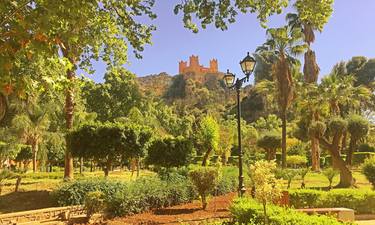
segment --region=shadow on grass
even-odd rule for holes
[[[57,205],[53,200],[48,191],[29,191],[27,192],[16,192],[10,193],[0,196],[0,214],[7,213],[23,211],[32,210],[51,207],[56,207]]]

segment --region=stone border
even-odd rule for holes
[[[0,214],[0,225],[16,225],[24,223],[34,222],[51,221],[64,221],[68,220],[72,217],[81,215],[85,215],[86,213],[83,206],[77,205],[78,206],[57,207],[26,211],[3,214]]]

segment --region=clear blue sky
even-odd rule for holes
[[[228,31],[222,31],[210,26],[205,30],[201,30],[197,35],[183,27],[181,16],[173,15],[173,7],[176,1],[166,0],[156,0],[155,10],[158,16],[153,22],[157,27],[152,39],[153,45],[146,46],[141,60],[137,59],[129,52],[130,64],[125,67],[138,76],[142,76],[164,72],[173,75],[178,74],[178,61],[187,60],[190,55],[199,55],[201,64],[208,65],[209,59],[217,58],[219,62],[219,70],[225,72],[227,68],[239,75],[242,75],[238,63],[245,55],[247,51],[252,52],[265,41],[265,29],[261,28],[255,14],[238,15],[236,23],[230,25]],[[359,55],[375,59],[375,0],[336,0],[334,4],[334,12],[329,22],[325,27],[323,33],[317,35],[313,48],[316,52],[318,63],[321,69],[320,77],[328,74],[334,64],[342,60],[346,60]],[[285,12],[281,15],[270,17],[269,27],[277,27],[285,24]],[[92,78],[100,83],[106,68],[100,63],[95,63],[96,72]],[[286,12],[292,11],[289,7]]]

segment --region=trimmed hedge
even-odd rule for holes
[[[141,178],[133,182],[123,182],[93,179],[87,180],[82,180],[66,183],[52,193],[58,204],[62,206],[83,204],[87,193],[95,191],[101,191],[104,195],[107,209],[113,216],[122,216],[145,211],[150,209],[164,207],[189,202],[196,198],[196,195],[191,184],[188,180],[173,184],[169,182],[162,181],[157,178],[151,177],[149,178]]]
[[[342,223],[333,218],[327,216],[321,215],[308,215],[304,213],[296,211],[292,209],[271,205],[267,205],[267,216],[269,224],[276,225],[337,225],[342,225]],[[263,224],[264,218],[263,206],[257,202],[253,199],[247,198],[242,198],[240,199],[236,199],[230,208],[230,211],[235,221],[240,224],[249,224],[253,225],[258,224]]]
[[[352,189],[336,189],[329,191],[322,191],[307,189],[300,189],[296,190],[289,190],[290,202],[291,206],[295,208],[306,208],[329,207],[343,207],[352,209],[356,211],[356,213],[363,214],[371,213],[375,213],[375,191]]]
[[[103,179],[87,179],[64,183],[56,190],[52,194],[57,203],[62,206],[73,205],[79,205],[84,203],[86,194],[90,192],[101,191],[104,195],[108,212],[115,216],[122,216],[142,212],[151,209],[164,207],[189,202],[199,197],[188,177],[186,168],[185,169],[173,170],[167,174],[166,173],[159,174],[160,178],[156,177],[145,177],[132,182],[126,182],[114,181]],[[220,176],[213,191],[209,194],[216,195],[222,195],[237,190],[238,171],[233,167],[225,167],[221,169]]]

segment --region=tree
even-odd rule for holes
[[[204,156],[202,162],[202,166],[206,166],[207,164],[208,159],[211,153],[216,151],[218,147],[220,135],[219,132],[219,126],[216,120],[211,116],[207,115],[201,119],[198,130],[196,136],[197,134],[197,141],[199,145],[205,151]]]
[[[140,57],[139,52],[143,50],[143,46],[150,43],[151,32],[155,28],[151,25],[145,25],[138,22],[135,17],[143,15],[152,19],[156,17],[151,10],[154,0],[147,0],[134,2],[109,0],[107,1],[80,1],[70,0],[63,2],[34,0],[28,1],[25,4],[13,6],[14,1],[7,0],[5,7],[2,7],[0,13],[5,15],[5,20],[1,22],[1,35],[21,31],[21,33],[31,37],[47,52],[57,58],[61,56],[66,59],[67,67],[66,77],[68,81],[68,86],[66,89],[66,102],[65,106],[66,118],[66,126],[67,130],[72,129],[73,125],[74,111],[74,95],[75,71],[78,66],[85,69],[90,70],[91,60],[96,60],[100,58],[112,68],[123,65],[127,60],[127,53],[128,45],[132,46],[137,57]],[[73,178],[73,163],[70,151],[66,153],[66,164],[64,177],[68,179]],[[13,51],[12,49],[4,54],[6,62],[10,61],[15,54],[7,54]],[[11,35],[11,41],[20,41]],[[8,40],[4,45],[11,45]],[[11,69],[12,65],[5,67]],[[9,69],[6,74],[11,74]]]
[[[37,158],[38,148],[44,137],[48,131],[49,125],[50,125],[50,121],[46,112],[36,106],[32,108],[34,109],[29,109],[23,113],[15,116],[11,123],[13,127],[20,136],[21,140],[26,144],[31,146],[33,155],[33,161],[32,159],[33,167],[33,172],[36,172],[37,168]]]
[[[333,168],[329,168],[323,171],[323,175],[328,179],[329,183],[329,190],[333,189],[332,188],[333,179],[338,175],[338,171]]]
[[[319,30],[317,31],[322,32],[324,26],[332,14],[333,10],[333,0],[324,0],[319,2],[312,0],[297,0],[294,5],[297,10],[298,14],[290,13],[286,17],[290,27],[299,29],[303,32],[304,36],[304,42],[309,46],[304,56],[304,79],[306,83],[316,83],[318,78],[319,70],[320,70],[316,62],[316,58],[315,53],[311,48],[311,43],[315,42],[315,36],[314,31]]]
[[[286,27],[267,29],[268,39],[265,44],[257,49],[258,52],[271,52],[278,58],[273,66],[273,75],[277,90],[277,99],[280,115],[282,122],[282,167],[286,168],[286,130],[287,120],[286,116],[287,110],[291,104],[294,96],[294,88],[292,74],[292,66],[298,62],[293,57],[293,55],[302,53],[306,47],[306,45],[300,43],[303,37],[301,31],[297,29],[290,29],[287,25]]]
[[[265,134],[257,141],[257,146],[266,150],[266,158],[268,161],[275,160],[276,158],[276,150],[281,147],[281,139],[280,135],[274,132],[269,132]]]
[[[95,112],[97,115],[97,119],[102,122],[109,121],[113,121],[117,118],[127,116],[131,109],[135,107],[139,107],[141,102],[141,94],[135,79],[135,75],[122,68],[120,69],[113,69],[104,75],[104,83],[95,84],[93,81],[85,81],[83,95],[86,100],[86,105],[89,112]]]
[[[347,122],[343,119],[339,117],[333,117],[328,121],[327,126],[323,122],[315,122],[314,125],[320,132],[316,132],[317,136],[315,137],[319,138],[321,144],[326,147],[328,151],[332,158],[334,169],[338,169],[340,172],[340,182],[337,187],[349,187],[354,185],[355,183],[351,170],[347,166],[345,162],[341,157],[340,148],[340,142],[343,135],[347,128]],[[326,130],[325,128],[329,128]]]
[[[148,150],[148,154],[146,160],[148,164],[169,168],[174,167],[178,167],[187,165],[190,162],[193,151],[193,147],[191,141],[182,137],[166,137],[168,138],[160,139],[153,141]]]
[[[17,155],[15,159],[16,162],[23,163],[24,169],[26,171],[31,160],[33,160],[33,154],[32,150],[30,146],[23,146],[20,151]]]
[[[70,151],[72,151],[73,156],[88,159],[93,159],[103,166],[105,176],[108,176],[109,172],[113,165],[118,164],[122,159],[126,159],[144,156],[150,139],[151,135],[147,128],[131,124],[106,123],[104,124],[87,124],[69,133],[67,137],[67,145]]]
[[[217,182],[218,176],[219,174],[217,168],[209,167],[200,167],[189,171],[189,177],[196,189],[201,198],[202,204],[202,209],[206,209],[208,203],[207,202],[207,198],[211,191],[214,189]]]
[[[299,14],[289,13],[286,18],[290,27],[301,29],[304,35],[304,41],[308,47],[304,55],[304,65],[303,70],[305,83],[310,84],[316,84],[320,69],[316,61],[316,57],[315,52],[311,49],[311,45],[315,40],[315,35],[314,33],[317,29],[320,33],[327,22],[333,11],[333,0],[314,1],[312,0],[297,0],[294,6]],[[312,162],[312,168],[315,172],[320,170],[319,140],[315,138],[315,135],[310,135]],[[319,113],[316,109],[315,105],[310,105],[311,107],[309,110],[311,114],[309,117],[310,123],[319,119]]]
[[[262,203],[263,207],[264,215],[264,223],[268,225],[267,208],[267,204],[276,200],[281,197],[281,183],[275,176],[274,172],[276,168],[276,163],[274,162],[258,161],[254,163],[256,164],[250,166],[250,171],[251,177],[255,187],[255,198]]]
[[[357,143],[359,140],[363,138],[368,134],[369,130],[369,122],[363,117],[359,115],[350,115],[348,122],[348,131],[350,134],[350,141],[349,148],[347,152],[346,161],[346,162],[350,167],[352,164],[352,158],[354,151],[358,148]]]
[[[246,13],[248,12],[253,13],[257,13],[257,17],[264,27],[269,16],[275,14],[280,14],[283,8],[288,7],[288,0],[262,1],[261,2],[255,1],[250,2],[245,0],[233,1],[220,1],[218,2],[214,0],[200,1],[188,0],[176,5],[174,10],[175,14],[182,12],[183,14],[183,20],[185,27],[196,33],[198,30],[198,26],[193,21],[193,16],[199,20],[203,29],[205,29],[208,24],[214,24],[216,28],[220,28],[222,30],[226,30],[228,27],[228,23],[234,23],[235,19],[239,12]]]

